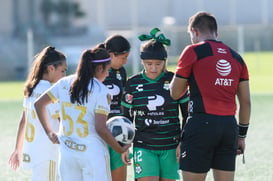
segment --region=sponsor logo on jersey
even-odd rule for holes
[[[137,91],[143,91],[143,84],[139,84],[136,88]]]
[[[216,69],[218,73],[222,76],[226,76],[229,75],[232,69],[230,63],[227,61],[223,59],[222,59],[218,61],[216,65]]]
[[[229,75],[230,74],[232,69],[231,64],[226,60],[222,59],[218,61],[216,65],[216,71],[217,71],[219,75],[224,76],[224,77]],[[217,78],[215,82],[215,85],[226,86],[231,86],[233,81],[234,81],[233,79],[221,78]],[[219,49],[218,50],[219,52]]]
[[[134,111],[134,116],[138,115],[139,116],[144,116],[145,115],[144,111],[140,110],[136,110],[138,111]]]
[[[65,86],[64,85],[62,89],[67,90],[69,89]]]
[[[106,85],[109,90],[109,92],[111,95],[111,99],[113,99],[113,97],[119,95],[121,91],[119,87],[115,84],[108,84],[110,85]]]
[[[148,127],[149,126],[151,125],[153,121],[150,119],[145,119],[145,123]]]
[[[227,79],[221,78],[217,78],[215,82],[215,85],[226,86],[231,86],[233,81],[235,80],[231,79]]]
[[[185,151],[181,153],[181,157],[184,158],[187,156],[186,151]]]
[[[165,101],[163,97],[160,95],[155,95],[153,96],[148,96],[148,102],[147,106],[150,111],[152,111],[156,110],[157,106],[161,106],[163,105]]]
[[[145,124],[148,126],[152,125],[150,124],[157,125],[163,125],[171,123],[170,122],[170,120],[159,120],[145,119]]]
[[[223,54],[227,54],[227,53],[226,49],[221,48],[217,48],[217,52]]]
[[[65,140],[64,142],[67,147],[73,150],[84,152],[86,149],[86,145],[82,144],[78,144],[75,142],[71,140]]]

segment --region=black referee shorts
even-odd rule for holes
[[[235,164],[236,154],[238,143],[238,127],[234,116],[221,116],[198,113],[192,116],[188,121],[185,127],[184,131],[182,135],[181,153],[180,160],[180,169],[186,171],[197,173],[203,173],[208,172],[210,168],[222,170],[227,171],[235,171]]]

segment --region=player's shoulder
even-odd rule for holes
[[[242,65],[245,65],[245,63],[241,55],[236,51],[229,47],[228,47],[233,58]]]
[[[171,76],[171,78],[174,74],[174,72],[168,70],[166,71],[165,72],[166,77],[167,76]]]
[[[136,74],[135,74],[129,77],[126,84],[128,86],[129,85],[130,86],[141,83],[145,80],[144,79],[141,72]]]
[[[92,79],[93,83],[92,85],[90,82],[89,87],[90,85],[90,89],[94,89],[93,90],[98,92],[101,93],[108,93],[109,90],[106,85],[102,83],[102,82],[95,78]],[[91,88],[91,86],[92,86],[94,87]]]
[[[57,83],[57,84],[66,85],[66,84],[71,85],[72,81],[76,78],[76,75],[75,74],[71,74],[71,75],[66,76],[60,79]]]
[[[74,80],[75,76],[74,73],[73,75],[69,75],[62,78],[55,83],[53,85],[51,89],[51,90],[54,89],[58,89],[69,90],[69,89],[71,85],[73,80]]]
[[[51,87],[51,83],[49,81],[45,80],[40,80],[38,84],[36,86],[33,91],[33,93],[40,94],[38,93],[42,93],[46,90]]]
[[[119,70],[121,72],[126,72],[126,70],[123,65]]]
[[[129,77],[128,80],[131,79],[136,79],[141,77],[142,73],[143,72],[139,72]]]
[[[162,75],[160,79],[161,81],[163,78],[163,81],[171,81],[173,79],[174,73],[171,71],[168,70],[164,71],[163,77]]]

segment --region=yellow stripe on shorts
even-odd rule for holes
[[[51,160],[50,159],[49,168],[49,181],[56,181],[56,162]]]

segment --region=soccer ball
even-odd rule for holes
[[[114,116],[107,121],[107,126],[110,131],[115,139],[123,146],[124,145],[132,143],[133,140],[135,135],[135,128],[132,122],[127,118],[123,116]]]

